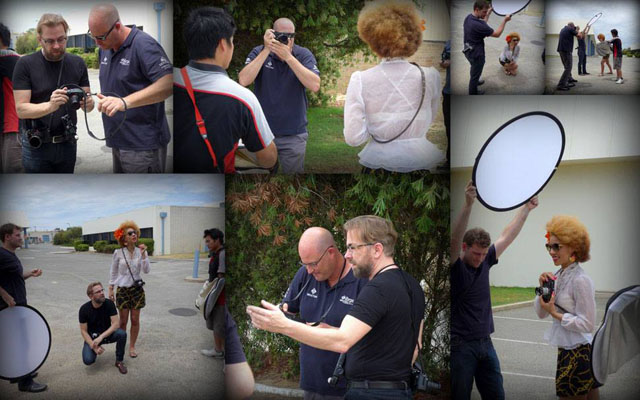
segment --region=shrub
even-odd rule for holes
[[[79,243],[75,245],[74,248],[77,251],[82,251],[80,252],[88,251],[89,249],[89,244]]]
[[[96,252],[103,252],[104,248],[107,244],[108,242],[103,240],[99,240],[95,242],[94,241],[93,246]]]
[[[122,247],[118,244],[108,244],[106,245],[105,245],[102,252],[104,253],[111,254],[116,250]]]
[[[154,240],[149,238],[140,238],[138,242],[140,244],[145,244],[147,247],[147,251],[148,255],[153,255],[154,249]]]

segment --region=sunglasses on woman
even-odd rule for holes
[[[546,243],[545,246],[546,249],[549,253],[552,249],[554,252],[558,252],[563,246],[562,245],[558,243],[550,244]]]

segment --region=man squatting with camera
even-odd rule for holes
[[[307,48],[295,44],[295,27],[292,21],[286,18],[278,18],[273,25],[273,29],[267,29],[264,35],[264,44],[254,48],[247,57],[244,67],[238,75],[239,84],[246,87],[255,81],[254,91],[264,111],[269,125],[274,135],[282,174],[303,173],[306,145],[308,137],[306,112],[307,108],[306,88],[316,93],[320,87],[320,74],[315,57]]]
[[[76,160],[76,137],[77,111],[80,106],[89,113],[95,106],[90,94],[90,87],[87,68],[81,57],[65,52],[69,26],[62,16],[48,13],[42,15],[36,27],[38,41],[42,49],[19,59],[15,66],[13,77],[14,96],[17,114],[20,119],[20,128],[22,144],[22,162],[26,173],[73,173]]]
[[[127,374],[127,369],[123,362],[127,336],[126,331],[120,328],[120,323],[115,303],[111,300],[106,298],[102,284],[99,282],[91,282],[87,288],[87,296],[91,299],[80,307],[79,312],[79,317],[80,329],[84,342],[82,353],[82,358],[85,365],[89,365],[93,364],[98,356],[104,353],[104,348],[100,345],[116,342],[116,360],[115,365],[121,374]]]
[[[451,287],[451,342],[450,361],[452,398],[456,400],[466,400],[470,399],[474,379],[482,399],[500,400],[505,398],[499,360],[490,337],[494,330],[491,306],[489,276],[490,268],[497,263],[500,256],[515,239],[521,230],[529,214],[538,204],[537,195],[522,206],[514,218],[505,228],[493,245],[488,232],[481,228],[473,228],[465,232],[476,195],[476,188],[470,180],[465,189],[465,203],[460,214],[452,227],[450,260],[452,260],[450,281]]]
[[[112,148],[113,173],[164,173],[166,168],[167,146],[170,141],[170,133],[163,101],[173,94],[172,64],[160,44],[148,34],[134,27],[130,28],[124,25],[115,6],[107,4],[93,6],[88,17],[89,33],[100,49],[99,53],[100,67],[99,77],[102,94],[98,94],[98,111],[103,113],[102,117],[107,146]],[[119,129],[122,118],[112,118],[118,112],[126,112],[126,118]],[[113,96],[112,93],[123,97]]]
[[[485,62],[484,37],[490,37],[499,38],[503,31],[507,22],[511,20],[511,14],[505,16],[498,28],[494,31],[488,24],[492,9],[490,4],[484,0],[475,0],[473,7],[473,12],[466,17],[463,23],[464,39],[463,53],[471,65],[470,72],[470,79],[469,83],[468,94],[473,95],[481,95],[485,92],[477,89],[481,85],[485,82],[480,79]]]
[[[33,269],[29,271],[25,271],[19,259],[15,253],[16,249],[22,246],[23,242],[22,233],[22,228],[12,223],[6,223],[0,227],[0,237],[2,241],[2,245],[0,248],[0,311],[7,307],[23,306],[27,305],[27,300],[25,280],[31,277],[38,277],[42,275],[42,269]],[[37,375],[37,372],[9,381],[12,383],[18,383],[18,387],[20,391],[33,392],[41,392],[47,389],[47,385],[36,382],[32,379]]]
[[[339,327],[343,319],[351,309],[361,290],[368,281],[364,279],[356,279],[351,264],[347,262],[336,245],[333,236],[327,229],[320,227],[311,227],[303,232],[298,243],[298,252],[300,259],[300,266],[283,298],[282,307],[288,317],[311,326],[330,327]],[[315,348],[300,342],[300,386],[305,392],[305,400],[333,400],[342,399],[346,391],[346,382],[339,380],[333,387],[326,379],[332,376],[340,355],[336,352]]]
[[[345,256],[346,262],[352,264],[355,277],[368,279],[348,313],[337,328],[315,327],[287,318],[278,306],[262,300],[262,307],[248,305],[247,310],[255,327],[277,333],[282,333],[302,343],[315,348],[346,354],[344,371],[347,382],[346,399],[412,399],[412,392],[410,383],[413,361],[417,358],[418,345],[421,341],[425,303],[424,292],[416,280],[398,267],[393,258],[397,234],[391,222],[380,217],[364,215],[351,219],[344,224],[347,251]]]

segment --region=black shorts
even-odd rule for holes
[[[559,397],[565,397],[586,395],[590,390],[602,386],[596,382],[591,370],[591,344],[584,344],[576,348],[569,350],[558,348],[556,379],[556,395]]]
[[[117,287],[116,296],[116,305],[119,310],[126,309],[134,309],[138,310],[146,306],[146,298],[145,293],[143,287],[139,286],[134,286],[130,287]]]

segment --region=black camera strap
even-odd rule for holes
[[[136,281],[136,280],[133,275],[130,267],[125,255],[124,248],[125,247],[121,247],[123,257],[127,266],[133,281],[135,287]],[[135,253],[135,249],[134,247],[134,251]]]
[[[425,75],[423,70],[417,63],[411,62],[410,64],[414,65],[419,69],[421,76],[421,83],[422,89],[421,93],[420,102],[416,111],[414,115],[410,121],[407,125],[402,131],[392,138],[387,140],[381,140],[377,139],[374,135],[370,133],[371,138],[376,142],[383,144],[391,142],[395,140],[403,134],[411,125],[419,113],[422,107],[424,100],[426,89],[426,80]]]

